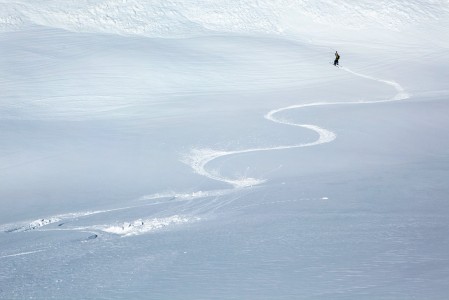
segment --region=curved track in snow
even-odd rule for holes
[[[134,209],[142,207],[177,202],[188,202],[194,199],[222,196],[234,192],[240,188],[254,186],[263,183],[264,179],[251,178],[247,177],[234,179],[225,177],[216,172],[207,170],[207,164],[216,159],[227,156],[255,152],[280,150],[314,146],[331,142],[337,138],[336,133],[316,125],[295,123],[281,118],[277,115],[288,110],[299,109],[306,107],[332,105],[381,103],[406,99],[410,97],[399,84],[395,82],[376,78],[358,73],[346,68],[341,69],[360,77],[390,85],[396,90],[396,94],[390,99],[376,101],[354,102],[322,102],[294,105],[272,110],[265,114],[264,118],[275,123],[291,126],[300,127],[316,132],[318,138],[314,141],[306,143],[297,143],[289,145],[281,145],[270,147],[261,147],[230,151],[224,151],[209,149],[193,149],[185,161],[193,168],[195,172],[211,179],[230,184],[234,188],[222,190],[203,191],[192,193],[164,193],[145,196],[138,200],[146,201],[152,200],[148,203],[111,209],[69,213],[43,218],[18,224],[8,224],[0,226],[0,230],[7,232],[47,231],[81,231],[89,234],[86,240],[94,239],[101,233],[107,233],[125,236],[144,234],[160,228],[198,221],[199,219],[177,213],[168,216],[141,218],[125,222],[110,224],[99,224],[88,226],[64,225],[82,218],[87,218],[94,215]],[[12,257],[37,253],[45,250],[0,255],[0,258]]]
[[[298,143],[290,145],[282,145],[271,147],[252,148],[240,150],[228,151],[208,149],[193,149],[184,161],[191,166],[196,173],[214,180],[230,184],[236,188],[242,188],[257,185],[266,181],[261,179],[247,177],[234,179],[225,177],[221,175],[216,171],[208,171],[206,167],[213,160],[227,156],[253,152],[268,151],[308,147],[331,142],[337,138],[336,134],[331,131],[312,124],[298,124],[275,116],[284,111],[295,109],[300,109],[305,107],[331,105],[366,104],[378,103],[402,100],[409,98],[409,96],[402,87],[397,82],[377,78],[359,73],[344,67],[340,69],[359,77],[384,83],[393,87],[397,92],[394,97],[385,100],[371,101],[345,102],[322,102],[294,105],[272,110],[264,116],[266,119],[276,123],[305,128],[316,132],[319,136],[315,141],[307,143]]]

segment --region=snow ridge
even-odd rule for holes
[[[449,3],[445,1],[403,0],[380,0],[376,1],[364,0],[359,1],[339,0],[334,1],[322,0],[280,0],[276,1],[266,0],[200,0],[193,3],[182,0],[66,0],[61,5],[61,1],[53,0],[30,1],[26,0],[1,0],[0,5],[0,30],[13,30],[28,25],[39,25],[83,32],[100,32],[158,37],[190,36],[213,32],[234,33],[258,33],[281,34],[287,31],[295,31],[311,25],[336,26],[348,29],[357,29],[371,27],[392,30],[398,30],[408,25],[419,24],[446,19],[449,13]]]
[[[396,94],[390,99],[374,101],[354,102],[322,102],[294,105],[276,109],[269,111],[264,117],[266,119],[276,123],[305,128],[313,131],[317,133],[318,137],[315,141],[307,143],[301,143],[290,145],[283,145],[272,147],[251,148],[242,150],[228,151],[208,149],[192,149],[190,153],[181,160],[191,166],[195,173],[209,178],[214,180],[223,182],[231,185],[235,188],[243,188],[258,185],[263,183],[267,180],[248,177],[233,179],[222,176],[217,170],[210,171],[206,169],[206,165],[215,159],[227,156],[255,152],[290,149],[314,146],[331,142],[336,139],[337,135],[331,131],[320,127],[316,125],[295,123],[275,116],[280,113],[288,110],[297,109],[314,106],[335,105],[362,104],[367,104],[387,102],[408,99],[410,96],[397,82],[381,79],[355,72],[347,68],[340,68],[343,70],[357,76],[371,80],[377,81],[391,86],[396,90]]]

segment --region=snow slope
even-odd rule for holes
[[[444,299],[448,296],[449,264],[449,181],[449,102],[448,1],[264,1],[136,1],[132,0],[62,1],[0,0],[0,267],[0,298],[10,299],[336,299]],[[335,49],[341,54],[341,69],[331,65]]]
[[[318,1],[304,0],[288,1],[284,0],[276,1],[261,0],[257,1],[241,1],[237,0],[227,1],[198,1],[192,4],[177,0],[164,1],[156,0],[136,1],[138,0],[65,1],[63,6],[59,1],[49,0],[31,2],[22,0],[11,1],[3,0],[1,22],[3,30],[9,30],[33,24],[66,29],[74,31],[101,32],[142,35],[154,37],[163,37],[186,36],[215,33],[263,33],[278,34],[287,31],[300,31],[302,26],[308,27],[312,24],[326,26],[329,33],[340,29],[362,29],[373,28],[377,29],[402,30],[412,27],[418,27],[420,23],[434,23],[447,21],[449,10],[449,2],[442,0],[425,1],[417,0],[405,2],[401,0],[389,1],[360,1],[354,2],[345,0],[333,1]]]

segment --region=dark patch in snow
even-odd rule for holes
[[[94,234],[90,236],[86,239],[88,240],[92,240],[97,238],[99,236],[96,234]]]

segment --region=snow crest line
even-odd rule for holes
[[[267,180],[248,177],[233,179],[222,176],[217,170],[209,171],[206,169],[206,165],[215,159],[227,156],[239,154],[263,151],[281,150],[314,146],[331,142],[336,139],[337,135],[333,132],[315,125],[307,124],[300,124],[279,118],[274,115],[288,110],[314,106],[353,104],[368,104],[395,101],[407,99],[410,97],[400,85],[394,81],[380,79],[353,71],[347,68],[343,67],[341,69],[354,75],[359,77],[384,83],[393,87],[397,93],[393,98],[384,100],[372,101],[346,102],[320,102],[296,105],[275,109],[268,112],[264,117],[266,119],[276,123],[281,124],[305,128],[314,131],[319,135],[318,139],[313,142],[288,145],[283,145],[271,147],[249,148],[249,149],[230,151],[216,150],[207,148],[199,149],[192,149],[191,152],[182,159],[183,162],[191,166],[195,173],[209,178],[218,181],[230,184],[236,188],[241,188],[253,186],[264,183]]]

